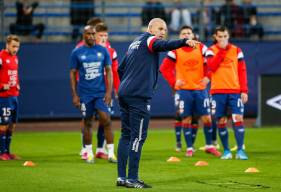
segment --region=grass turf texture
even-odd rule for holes
[[[203,192],[232,191],[241,191],[262,192],[281,191],[281,165],[281,152],[280,141],[281,129],[275,128],[265,129],[247,129],[246,136],[246,149],[250,159],[248,161],[234,160],[221,160],[201,151],[196,151],[194,157],[188,158],[184,157],[184,152],[178,153],[174,151],[175,142],[173,130],[149,130],[149,135],[143,149],[142,158],[140,168],[140,177],[154,187],[148,191],[190,191]],[[35,133],[16,133],[14,137],[12,147],[13,151],[22,157],[22,160],[8,161],[0,161],[0,189],[4,192],[14,191],[21,192],[44,191],[48,192],[61,191],[120,191],[129,190],[122,187],[115,187],[116,175],[116,165],[107,163],[107,161],[98,159],[94,164],[88,164],[81,160],[78,154],[80,149],[80,133],[72,132],[39,132]],[[196,145],[198,147],[203,145],[203,134],[201,129],[198,134]],[[200,160],[208,161],[209,166],[205,167],[195,167],[194,163]],[[171,156],[176,156],[182,160],[178,163],[167,163],[166,160]],[[259,169],[261,173],[243,173],[249,167],[255,167]],[[22,164],[28,160],[33,161],[38,166],[34,167],[23,167]],[[230,131],[231,147],[234,143],[234,132]],[[119,132],[115,132],[116,144],[118,140]]]

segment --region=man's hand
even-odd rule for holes
[[[200,42],[193,40],[187,40],[186,43],[188,46],[194,48],[197,44],[201,43]]]
[[[180,87],[186,84],[186,82],[184,80],[178,79],[175,84],[175,87]]]
[[[3,86],[3,90],[6,91],[10,89],[10,88],[9,84],[4,84]]]
[[[80,102],[80,98],[76,95],[75,96],[74,94],[73,99],[72,101],[74,106],[78,108],[80,108],[80,104],[81,106]]]
[[[206,87],[210,81],[208,77],[204,77],[204,78],[200,80],[199,84],[200,84]]]
[[[111,103],[111,93],[106,92],[104,99],[104,102],[109,106]]]
[[[247,103],[248,99],[248,94],[246,93],[241,93],[241,99],[243,103],[243,104]]]

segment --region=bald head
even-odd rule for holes
[[[148,25],[147,32],[149,32],[149,28],[150,29],[154,26],[159,24],[166,25],[166,23],[163,19],[159,18],[155,18],[151,20]]]
[[[161,39],[165,38],[167,31],[167,26],[165,21],[160,18],[156,18],[152,19],[149,23],[147,28],[147,32],[152,33],[150,34],[157,36],[155,37]]]

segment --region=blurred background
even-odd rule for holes
[[[155,0],[145,1],[137,0],[133,1],[125,0],[39,0],[23,0],[19,1],[11,0],[0,0],[0,8],[1,12],[0,19],[0,32],[1,48],[4,47],[5,36],[10,33],[17,33],[23,42],[19,53],[20,65],[21,92],[20,101],[20,120],[47,119],[70,119],[80,117],[79,112],[72,106],[69,82],[69,58],[72,50],[81,39],[81,30],[89,18],[99,17],[109,26],[109,36],[112,47],[116,49],[120,62],[130,42],[139,34],[143,32],[149,20],[155,17],[161,17],[166,21],[169,29],[168,38],[176,38],[181,25],[189,25],[193,27],[199,39],[208,45],[212,45],[212,31],[218,25],[226,25],[231,31],[231,41],[241,47],[244,53],[248,69],[249,95],[249,102],[246,106],[246,117],[257,118],[257,125],[266,124],[281,124],[281,120],[276,120],[281,114],[281,87],[281,57],[280,53],[281,47],[281,0],[187,0],[178,1],[165,0],[159,1]],[[168,85],[161,77],[158,88],[152,102],[152,116],[167,118],[174,116],[174,107],[172,93]],[[118,106],[115,106],[115,117],[119,117]],[[164,52],[161,57],[165,56]]]

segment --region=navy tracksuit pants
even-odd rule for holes
[[[138,176],[139,163],[141,155],[142,147],[146,139],[147,135],[148,126],[150,117],[150,101],[149,99],[133,97],[119,97],[119,101],[121,117],[121,136],[119,141],[118,150],[118,176],[124,179],[137,180]],[[127,165],[128,163],[128,177],[126,171]]]

